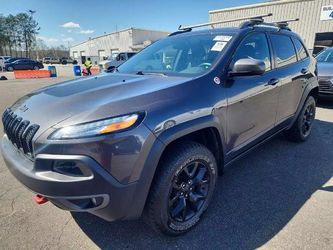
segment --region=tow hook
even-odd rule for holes
[[[48,199],[45,197],[41,195],[38,194],[34,196],[34,199],[36,203],[40,205],[45,203],[48,202]]]

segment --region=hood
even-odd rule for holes
[[[116,67],[122,64],[125,61],[110,60],[107,60],[99,62],[99,65],[105,68],[106,70],[109,67],[113,66]]]
[[[333,79],[333,63],[325,63],[319,62],[317,63],[318,71],[318,76],[321,77],[332,77]]]
[[[103,65],[107,63],[109,63],[113,60],[101,60],[103,61],[99,61],[98,65],[99,63],[99,65]]]
[[[41,126],[42,132],[48,128],[56,125],[63,126],[96,120],[139,111],[147,111],[150,105],[155,105],[159,103],[172,100],[172,96],[167,94],[163,94],[163,91],[182,83],[190,79],[183,77],[167,77],[151,75],[134,75],[114,73],[82,78],[54,85],[38,90],[27,95],[18,100],[11,108],[17,115]]]

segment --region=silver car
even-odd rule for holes
[[[333,97],[333,47],[332,47],[325,50],[318,54],[316,58],[317,60],[318,73],[319,87],[319,92],[320,96],[326,97]]]
[[[111,56],[106,60],[99,62],[99,67],[101,72],[112,72],[115,68],[119,66],[130,58],[136,54],[136,52],[122,52],[118,54],[115,57]]]

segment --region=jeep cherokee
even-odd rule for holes
[[[2,153],[9,169],[18,180],[37,195],[36,202],[42,203],[48,200],[60,208],[73,211],[88,212],[109,221],[133,219],[143,216],[152,227],[161,232],[172,235],[184,233],[196,225],[212,199],[218,175],[222,174],[223,168],[269,138],[283,131],[289,139],[299,142],[308,140],[314,120],[318,89],[316,62],[310,55],[299,36],[277,22],[272,24],[250,20],[237,27],[194,31],[183,29],[151,45],[123,64],[114,72],[65,82],[38,90],[23,97],[5,111],[2,118],[5,134],[1,143]]]

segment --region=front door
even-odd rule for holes
[[[263,75],[247,76],[236,76],[229,78],[226,86],[228,102],[227,115],[227,135],[228,153],[236,152],[241,148],[274,127],[276,115],[276,111],[278,102],[279,84],[272,70],[272,65],[271,54],[266,34],[257,32],[249,35],[244,39],[236,51],[230,65],[230,69],[237,60],[245,58],[250,58],[264,61],[266,65],[266,71]]]

